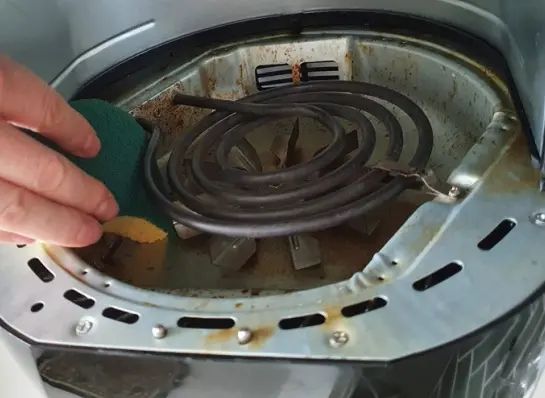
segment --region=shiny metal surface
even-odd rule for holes
[[[540,245],[533,244],[534,239],[541,240],[545,230],[529,222],[529,215],[545,206],[545,201],[532,186],[536,175],[529,165],[523,162],[527,153],[520,139],[515,139],[482,182],[466,199],[456,205],[429,203],[421,207],[380,253],[397,260],[397,266],[369,267],[349,280],[320,288],[276,296],[213,300],[205,298],[181,297],[137,289],[115,280],[105,288],[105,275],[91,269],[82,277],[87,265],[69,252],[54,247],[46,251],[36,245],[16,250],[2,248],[0,254],[11,263],[2,267],[1,290],[12,299],[0,302],[1,317],[19,332],[36,341],[77,346],[167,352],[319,359],[390,360],[428,350],[462,337],[506,313],[540,287],[545,279],[545,266]],[[240,346],[237,340],[236,328],[217,330],[181,328],[175,325],[180,316],[227,317],[235,320],[235,324],[253,329],[256,336],[248,345]],[[411,287],[414,282],[454,260],[464,264],[464,270],[428,291],[418,292]],[[476,245],[503,218],[517,220],[516,228],[492,251],[483,253]],[[315,313],[323,314],[326,318],[324,325],[288,330],[278,329],[277,322],[283,318]],[[388,300],[387,307],[347,319],[339,311],[346,306],[378,297]],[[103,318],[101,312],[107,305],[139,314],[140,319],[134,325]],[[85,310],[64,299],[61,293],[73,287],[96,300],[94,308]],[[32,257],[38,257],[55,275],[55,279],[47,284],[40,281],[25,264]],[[329,335],[336,330],[345,330],[351,338],[342,348],[332,349],[328,343]],[[392,283],[376,284],[376,275],[389,277],[387,268],[402,268],[402,275]],[[87,335],[76,335],[73,327],[84,316],[95,324]],[[155,340],[149,331],[157,322],[172,330],[165,339]],[[517,188],[518,206],[514,206],[502,186]],[[34,314],[28,309],[36,301],[45,301],[45,309]],[[19,294],[20,286],[25,286],[26,295]],[[397,250],[404,243],[405,253]]]
[[[295,68],[303,61],[336,60],[341,79],[369,81],[399,91],[416,101],[430,119],[434,133],[434,146],[428,168],[435,177],[435,187],[445,192],[451,187],[444,183],[455,168],[467,166],[454,175],[479,178],[496,158],[508,135],[496,136],[494,131],[506,123],[507,113],[494,111],[512,107],[505,88],[497,78],[484,72],[481,66],[444,47],[398,35],[354,31],[338,32],[313,31],[294,38],[290,36],[254,38],[211,49],[195,59],[177,64],[159,72],[140,84],[129,87],[112,100],[138,117],[147,119],[162,130],[167,151],[173,138],[185,131],[205,113],[201,109],[173,106],[169,100],[176,91],[219,98],[236,99],[256,91],[254,70],[258,65],[285,62]],[[170,245],[164,260],[159,249],[154,257],[145,253],[145,249],[126,242],[117,252],[118,261],[109,264],[99,260],[106,253],[99,248],[82,252],[82,258],[107,274],[140,287],[174,290],[180,294],[203,295],[194,288],[210,289],[209,297],[258,294],[265,295],[271,290],[301,290],[337,282],[351,276],[369,262],[381,262],[373,257],[418,206],[432,198],[429,194],[412,190],[403,194],[397,203],[378,211],[367,220],[368,226],[354,233],[354,225],[365,220],[354,220],[349,228],[331,229],[315,235],[319,239],[321,265],[294,273],[286,238],[260,240],[256,259],[236,273],[225,274],[210,263],[206,236]],[[327,134],[320,125],[304,118],[300,120],[299,152],[306,152],[309,157],[327,143]],[[264,161],[276,133],[293,131],[292,121],[287,119],[262,127],[247,137]],[[405,134],[401,162],[407,162],[415,152],[417,137],[415,126],[405,114],[393,106],[385,104],[398,116]],[[384,157],[389,142],[387,127],[373,119],[377,135],[371,163]],[[146,268],[153,257],[160,265],[151,272]],[[495,119],[489,134],[482,136],[491,119]],[[477,152],[476,161],[459,162]],[[479,156],[478,149],[490,151],[491,156]],[[387,269],[392,278],[399,273],[397,269]],[[381,225],[373,233],[373,219]]]
[[[257,328],[257,345],[248,344],[240,351],[234,334],[176,328],[176,319],[183,313],[231,314],[241,300],[234,298],[219,306],[204,299],[182,299],[134,289],[116,281],[106,289],[103,284],[111,279],[94,271],[83,276],[88,267],[62,252],[52,257],[37,246],[1,251],[0,255],[21,266],[7,268],[11,275],[1,280],[3,293],[14,300],[3,300],[1,314],[17,331],[37,341],[72,345],[176,352],[187,351],[187,344],[210,352],[258,356],[273,352],[284,355],[277,347],[286,348],[288,356],[307,358],[314,348],[318,358],[349,358],[355,347],[357,359],[390,358],[407,353],[414,353],[463,335],[461,313],[468,316],[469,328],[475,328],[501,315],[536,289],[544,278],[542,254],[527,238],[542,239],[543,228],[532,224],[545,210],[543,199],[534,192],[537,177],[525,160],[528,155],[522,142],[507,141],[499,145],[495,165],[454,175],[475,189],[467,200],[454,205],[431,203],[414,215],[399,235],[375,256],[368,273],[357,274],[354,279],[322,289],[282,296],[279,306],[271,309],[266,298],[249,299],[236,312],[237,321]],[[44,1],[18,0],[0,2],[0,50],[23,62],[57,87],[68,97],[93,76],[124,59],[170,39],[212,26],[260,16],[342,8],[351,9],[386,10],[423,16],[452,24],[482,37],[500,49],[507,58],[531,124],[537,145],[543,147],[545,67],[543,14],[545,5],[541,0],[514,2],[509,0],[475,1],[326,0],[274,1],[155,1],[135,0],[80,2],[69,0]],[[411,291],[410,283],[439,266],[431,259],[450,261],[451,254],[464,262],[465,269],[453,279],[420,297]],[[474,244],[503,216],[515,217],[519,223],[507,243],[491,256],[478,252]],[[328,316],[323,326],[291,331],[274,331],[269,339],[269,320],[287,313],[301,314],[317,310]],[[24,364],[26,373],[35,376],[31,381],[10,377],[7,396],[18,393],[36,396],[43,393],[29,352],[13,356],[11,370]],[[358,321],[340,317],[338,310],[342,305],[373,296],[379,292],[390,300],[385,311],[365,315]],[[187,386],[190,391],[225,394],[235,364],[231,363],[228,373],[222,364],[213,376]],[[320,396],[312,387],[327,396],[333,381],[312,367],[306,377],[293,378],[291,387],[301,388],[301,380],[313,381],[304,387],[307,395]],[[137,327],[102,318],[101,311],[107,305],[118,305],[138,312],[143,317]],[[76,286],[99,301],[90,313],[62,299],[62,290]],[[51,285],[43,284],[23,265],[31,256],[39,256],[58,276]],[[363,331],[349,336],[351,342],[333,352],[323,347],[339,325]],[[262,376],[254,374],[255,363],[250,363],[242,371],[247,381],[258,380],[257,387],[241,384],[249,397],[262,390],[262,381],[272,378],[268,368]],[[153,342],[154,317],[169,324],[174,336]],[[78,319],[98,321],[97,327],[83,337],[76,334]],[[376,276],[402,276],[397,290],[376,283]],[[32,313],[27,309],[45,296],[47,300],[44,311]],[[396,244],[411,242],[416,246],[400,254],[393,250]],[[407,341],[401,342],[390,333],[393,329],[407,331]],[[320,301],[323,293],[331,293],[333,307],[326,307]],[[504,197],[516,194],[521,200],[514,208]],[[21,295],[21,286],[33,294]],[[385,346],[391,346],[390,352],[379,352]],[[442,228],[435,227],[444,220],[448,220]],[[402,266],[397,269],[392,264],[393,260]],[[11,277],[16,277],[17,283],[10,284]],[[129,337],[120,343],[119,335]],[[410,236],[416,232],[421,241]],[[341,383],[346,389],[353,383]],[[341,374],[352,374],[346,368]],[[22,388],[37,388],[28,392]],[[233,396],[245,395],[239,391]]]
[[[356,360],[391,360],[426,351],[461,338],[497,319],[521,303],[545,282],[545,264],[540,243],[545,230],[530,222],[531,215],[545,210],[545,198],[534,188],[539,174],[532,168],[519,126],[512,117],[512,106],[500,81],[480,72],[478,65],[436,45],[369,33],[336,40],[379,53],[377,68],[363,68],[354,77],[387,82],[388,73],[381,63],[409,53],[421,72],[391,83],[401,90],[411,90],[411,79],[428,79],[455,74],[458,88],[464,87],[460,103],[449,89],[442,94],[451,99],[445,106],[459,106],[465,111],[458,118],[475,128],[465,134],[472,138],[462,150],[452,152],[448,165],[438,162],[448,151],[448,140],[458,124],[444,122],[424,104],[437,133],[438,143],[431,165],[441,179],[463,180],[461,173],[479,176],[466,195],[454,201],[435,200],[420,206],[385,246],[378,250],[367,266],[348,279],[312,289],[260,297],[238,297],[222,298],[179,296],[140,289],[111,278],[92,268],[69,251],[54,247],[29,246],[22,248],[1,246],[0,289],[10,300],[0,301],[0,316],[11,327],[34,341],[73,346],[191,354],[228,355],[255,357]],[[501,144],[493,159],[483,158],[483,163],[469,162],[472,167],[464,168],[464,154],[477,150],[482,132],[488,136],[496,136]],[[463,268],[450,278],[424,291],[415,290],[413,284],[452,262]],[[482,250],[477,244],[504,219],[516,224],[507,236],[490,250]],[[32,258],[38,258],[55,275],[53,280],[44,283],[25,264]],[[75,289],[95,301],[91,308],[82,308],[62,296],[69,289]],[[153,84],[149,87],[156,93],[166,89],[192,69],[185,67],[173,72],[173,80],[163,79],[166,88]],[[142,102],[146,90],[136,91],[121,101],[127,108]],[[332,348],[329,339],[338,330],[350,337],[341,347]],[[239,345],[237,330],[249,328],[253,336],[249,344]],[[322,324],[297,328],[297,319],[309,315]],[[158,323],[170,331],[163,339],[155,339],[150,331]],[[480,109],[468,108],[465,102],[468,91],[479,97]],[[205,321],[205,327],[182,327],[180,317]],[[324,42],[344,59],[345,50],[322,36],[313,44]],[[78,335],[74,328],[83,319],[94,325],[85,335]],[[124,311],[125,317],[109,319],[103,315],[106,307]],[[37,301],[46,305],[39,313],[30,310]],[[307,39],[300,39],[300,52],[309,49]],[[354,314],[352,305],[364,305],[364,312]],[[221,52],[208,59],[211,65],[221,59]],[[438,85],[420,85],[440,94]],[[375,301],[383,303],[381,308],[368,310]],[[452,80],[436,79],[445,83],[446,88],[452,88]],[[479,130],[479,124],[485,117],[489,125]],[[454,141],[458,146],[465,135],[460,133]],[[432,101],[442,109],[440,98]],[[25,294],[20,294],[20,286],[25,286]],[[262,48],[263,42],[252,46]]]
[[[54,0],[39,2],[32,0],[2,3],[0,49],[27,65],[69,97],[86,81],[108,68],[127,58],[167,41],[205,29],[234,22],[267,16],[329,10],[361,10],[398,13],[422,17],[451,25],[482,38],[500,50],[506,58],[513,75],[530,123],[537,147],[542,149],[545,123],[545,3],[540,0],[513,1],[509,0],[417,0],[413,1],[395,0],[278,0],[273,2],[264,0],[192,1],[163,0],[159,1],[135,0],[81,2],[73,0]]]

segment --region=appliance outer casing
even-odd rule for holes
[[[387,12],[417,16],[447,24],[480,37],[502,52],[508,63],[528,119],[535,143],[541,155],[545,149],[544,135],[545,129],[545,3],[541,0],[526,0],[518,3],[508,0],[298,0],[230,0],[226,1],[210,0],[163,0],[159,1],[131,0],[85,2],[70,0],[39,2],[31,0],[2,3],[0,52],[6,53],[29,67],[69,98],[89,79],[110,67],[134,55],[163,43],[192,33],[235,22],[269,16],[332,10],[349,10]]]

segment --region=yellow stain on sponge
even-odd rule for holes
[[[167,234],[166,232],[145,219],[131,216],[119,216],[103,224],[103,231],[109,233],[115,234],[122,237],[127,238],[140,243],[153,243],[166,238]]]

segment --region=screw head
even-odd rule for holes
[[[242,328],[237,331],[237,340],[240,345],[244,345],[249,343],[252,339],[253,335],[252,331],[248,328]]]
[[[168,332],[166,327],[160,324],[159,324],[152,326],[152,333],[153,337],[157,339],[161,339],[165,337],[166,336]]]
[[[536,212],[538,213],[534,213],[530,218],[531,222],[539,226],[545,226],[545,212]]]
[[[338,348],[346,344],[349,340],[349,336],[347,332],[343,331],[334,331],[331,336],[330,335],[329,342],[330,346],[334,348]]]
[[[460,196],[461,192],[461,190],[460,188],[456,186],[452,186],[449,191],[448,194],[448,196],[452,198],[456,198]]]
[[[80,319],[75,328],[75,331],[77,335],[84,335],[88,333],[93,327],[93,323],[91,320],[87,319]]]

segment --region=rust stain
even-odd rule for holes
[[[292,67],[292,76],[293,84],[299,84],[301,80],[301,69],[300,64],[294,64]]]
[[[371,57],[372,56],[374,55],[374,51],[375,49],[371,46],[365,44],[361,44],[360,47],[363,53]]]
[[[102,272],[114,278],[133,285],[144,288],[151,287],[159,285],[164,273],[164,262],[166,254],[167,240],[160,241],[150,244],[143,244],[124,238],[113,255],[106,260],[104,255],[109,252],[110,243],[116,236],[106,232],[101,239],[93,245],[87,247],[74,249],[74,253],[87,263]]]
[[[207,347],[219,345],[231,342],[236,342],[237,328],[232,328],[230,329],[224,329],[215,331],[210,333],[206,336],[204,345]],[[252,339],[248,345],[248,348],[253,349],[260,349],[273,335],[275,330],[275,326],[265,326],[252,330]]]
[[[393,201],[393,205],[378,210],[373,214],[380,222],[376,230],[369,235],[364,236],[347,226],[342,226],[314,233],[313,235],[320,243],[322,262],[320,266],[312,267],[302,270],[295,271],[292,264],[286,239],[276,238],[260,240],[257,252],[241,270],[224,277],[227,282],[240,286],[240,281],[244,281],[244,286],[252,286],[252,290],[241,286],[243,295],[252,295],[257,293],[256,289],[262,288],[271,289],[278,289],[288,291],[309,288],[349,278],[354,273],[362,270],[365,266],[416,209],[420,203],[413,203],[400,198]]]
[[[212,94],[216,89],[217,82],[217,78],[213,77],[214,76],[207,75],[207,80],[206,82],[207,92],[210,97],[211,92]]]
[[[223,329],[215,331],[210,333],[206,336],[204,345],[207,346],[227,343],[229,340],[234,341],[236,338],[236,328],[231,328],[229,329]]]
[[[268,326],[262,327],[257,329],[253,331],[253,335],[252,339],[248,345],[249,348],[254,349],[259,349],[264,346],[267,341],[273,336],[275,330],[275,326]]]
[[[239,64],[239,76],[236,80],[235,82],[238,87],[242,90],[243,94],[243,96],[249,96],[251,92],[251,88],[246,85],[245,82],[246,81],[245,76],[245,70],[243,66],[243,64]]]
[[[340,306],[328,306],[324,308],[324,312],[326,315],[326,319],[325,323],[321,325],[324,328],[329,329],[332,327],[336,327],[341,320],[344,319],[341,312],[342,307]]]
[[[193,125],[205,115],[210,112],[209,110],[183,106],[175,105],[171,102],[175,92],[185,92],[192,93],[192,90],[186,90],[182,83],[178,82],[160,94],[133,109],[131,112],[132,116],[145,119],[159,127],[162,133],[161,141],[159,147],[159,151],[163,152],[170,148],[175,137]]]
[[[353,59],[353,55],[350,51],[346,53],[344,57],[345,58],[345,62],[348,64],[352,63]]]
[[[235,306],[235,308],[239,309],[240,308],[243,306],[243,303],[236,303]]]

